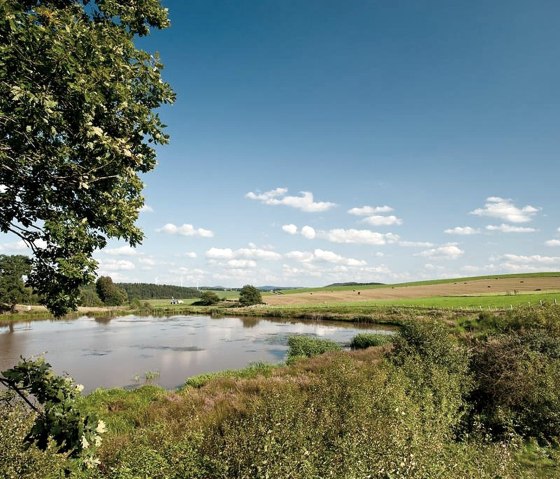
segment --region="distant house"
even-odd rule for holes
[[[182,300],[176,299],[172,297],[171,302],[170,300],[170,304],[174,305],[179,304],[184,304],[184,301]]]

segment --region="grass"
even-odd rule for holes
[[[360,290],[371,289],[376,289],[390,287],[398,288],[412,286],[421,286],[443,284],[449,284],[459,282],[493,279],[520,278],[551,277],[560,277],[560,272],[543,272],[539,273],[524,273],[514,274],[492,275],[470,277],[430,280],[390,284],[374,285],[360,285],[338,286],[328,286],[316,288],[303,288],[287,290],[283,290],[281,294],[292,294],[312,292],[341,291],[351,291],[359,288]]]

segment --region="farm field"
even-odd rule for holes
[[[457,306],[455,307],[489,306],[502,307],[510,305],[526,304],[532,301],[560,301],[560,274],[524,275],[513,275],[470,278],[466,278],[429,282],[399,284],[395,285],[353,286],[314,289],[286,294],[272,294],[263,296],[263,300],[270,306],[315,305],[346,303],[357,303],[365,306],[366,303],[389,305],[444,307]]]

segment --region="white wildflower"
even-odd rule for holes
[[[87,449],[90,445],[87,439],[83,434],[81,438],[82,447],[83,449]]]
[[[99,420],[96,428],[96,432],[102,434],[100,433],[105,433],[107,430],[105,422],[101,420]]]

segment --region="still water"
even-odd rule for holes
[[[179,387],[187,377],[202,373],[244,367],[253,362],[279,363],[285,359],[288,335],[302,334],[325,338],[347,345],[354,335],[365,330],[390,334],[390,329],[372,325],[366,326],[336,322],[310,322],[282,321],[254,318],[213,318],[206,316],[141,317],[129,315],[110,319],[84,317],[72,320],[50,320],[15,323],[9,326],[0,325],[0,372],[15,365],[21,356],[27,357],[43,354],[58,374],[67,373],[88,391],[100,387],[132,387],[141,383],[147,372],[157,372],[154,382],[166,388]]]

